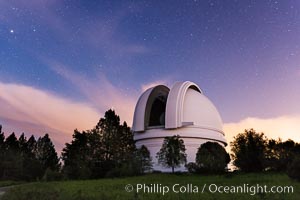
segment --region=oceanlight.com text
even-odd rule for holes
[[[142,193],[149,194],[160,194],[164,195],[170,193],[187,193],[191,194],[204,193],[210,193],[215,194],[213,193],[230,194],[244,194],[255,195],[259,193],[273,193],[273,194],[277,193],[281,193],[292,194],[294,190],[293,186],[272,186],[256,184],[254,185],[247,184],[237,185],[229,185],[207,184],[200,185],[190,184],[178,184],[178,183],[171,185],[165,185],[157,183],[150,184],[146,184],[140,183],[142,184],[127,184],[125,187],[125,191],[130,192]]]

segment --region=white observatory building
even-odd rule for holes
[[[169,136],[178,135],[184,140],[187,156],[187,163],[191,162],[195,162],[196,153],[200,145],[208,141],[217,142],[223,146],[227,146],[222,127],[222,120],[216,108],[210,100],[205,96],[201,90],[195,83],[188,81],[184,82],[176,82],[171,89],[163,85],[158,85],[147,90],[141,95],[136,105],[134,115],[132,129],[134,133],[134,139],[138,148],[144,145],[147,147],[150,152],[153,162],[153,170],[157,170],[165,172],[170,172],[171,168],[165,168],[157,163],[156,155],[162,145],[164,138]],[[187,171],[183,164],[180,168],[175,168],[175,171]]]

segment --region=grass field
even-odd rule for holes
[[[9,199],[14,200],[20,199],[43,200],[63,200],[73,199],[77,200],[82,199],[100,200],[105,199],[151,199],[155,200],[164,199],[231,199],[229,200],[239,199],[300,199],[300,183],[289,179],[285,174],[277,174],[270,173],[266,174],[235,174],[216,176],[212,176],[180,174],[175,175],[171,174],[149,174],[144,176],[123,178],[76,181],[44,182],[39,182],[23,184],[15,186],[12,189],[5,193],[1,200],[5,200]],[[293,193],[272,193],[260,193],[253,195],[253,190],[249,187],[258,185],[262,186],[266,185],[269,190],[271,186],[293,186]],[[243,186],[245,184],[246,189],[248,183],[248,193],[245,194],[209,192],[209,187],[215,191],[215,186],[210,184],[215,184],[219,186]],[[142,189],[137,192],[136,188],[138,184],[145,184],[152,189],[153,193],[148,193]],[[172,188],[174,184],[180,184],[175,187],[176,192],[182,186],[182,192],[186,187],[195,191],[175,193]],[[156,188],[162,191],[154,193],[154,183]],[[166,191],[169,187],[169,192],[162,194],[163,189]],[[125,191],[126,185],[128,190],[134,189],[130,192]],[[134,188],[127,186],[130,183]],[[204,192],[202,191],[205,184]],[[189,187],[186,186],[190,183]]]
[[[15,185],[21,184],[24,182],[16,181],[0,181],[0,187],[10,186]]]

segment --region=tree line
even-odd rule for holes
[[[120,117],[112,110],[108,110],[103,117],[99,121],[94,128],[84,131],[74,130],[71,142],[65,145],[59,158],[53,144],[48,134],[38,138],[31,136],[28,140],[23,133],[18,139],[13,132],[6,139],[0,125],[0,179],[5,180],[48,180],[71,179],[87,179],[107,177],[130,176],[142,174],[146,172],[151,172],[153,163],[148,149],[144,146],[137,148],[133,139],[133,134],[126,122],[120,123]],[[157,152],[156,157],[160,165],[171,168],[173,173],[176,167],[184,165],[190,173],[223,173],[228,170],[227,166],[231,159],[233,164],[237,170],[245,172],[277,171],[282,172],[286,172],[293,178],[300,179],[299,173],[300,161],[300,144],[290,140],[285,141],[279,140],[269,139],[262,133],[258,133],[252,129],[248,129],[243,133],[239,133],[230,144],[231,150],[231,156],[227,153],[223,146],[216,142],[207,142],[199,146],[196,156],[195,162],[186,163],[186,150],[183,139],[175,135],[164,139],[161,149]]]
[[[292,177],[296,177],[300,178],[300,174],[298,171],[298,175],[293,172],[295,168],[300,170],[300,144],[295,142],[290,139],[286,141],[282,141],[281,139],[276,140],[272,139],[268,139],[263,133],[259,133],[252,129],[248,129],[243,133],[239,133],[230,144],[232,153],[231,156],[233,159],[233,164],[240,170],[246,172],[254,172],[269,171],[286,172]]]
[[[0,180],[23,180],[30,181],[43,178],[43,176],[51,171],[54,172],[60,170],[60,164],[59,159],[56,152],[53,144],[48,134],[46,134],[42,137],[38,137],[37,141],[33,135],[28,139],[25,137],[24,132],[18,139],[14,132],[6,138],[5,137],[2,131],[2,126],[0,126]]]
[[[284,141],[280,139],[276,140],[267,138],[263,133],[259,133],[252,129],[247,129],[242,133],[240,133],[235,136],[233,141],[230,143],[232,164],[233,164],[236,171],[247,172],[256,172],[271,171],[287,173],[290,177],[295,179],[300,180],[300,144],[295,142],[291,139]],[[196,161],[185,165],[189,172],[194,173],[224,173],[227,169],[227,165],[230,161],[230,156],[221,145],[215,142],[207,142],[199,146],[196,156]],[[159,163],[162,163],[164,166],[171,167],[173,172],[175,167],[186,162],[185,146],[183,140],[178,136],[174,136],[172,137],[165,138],[163,145],[160,151],[157,155]]]

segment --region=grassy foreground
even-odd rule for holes
[[[22,184],[22,182],[18,181],[0,181],[0,187],[3,187],[15,185]]]
[[[285,174],[270,174],[237,174],[217,176],[211,176],[181,174],[177,175],[167,174],[151,174],[138,177],[134,177],[110,179],[75,181],[45,182],[39,182],[17,185],[2,196],[1,200],[15,200],[19,199],[44,200],[93,199],[97,200],[108,199],[153,199],[157,200],[162,199],[228,199],[232,200],[237,199],[300,199],[300,183],[289,179]],[[215,184],[219,186],[236,186],[246,184],[249,186],[260,184],[261,185],[267,185],[268,188],[272,186],[293,186],[293,193],[259,193],[252,196],[250,190],[247,194],[209,192],[209,184]],[[145,184],[153,189],[155,184],[161,191],[148,193],[142,189],[137,192],[136,188],[138,184]],[[187,190],[184,192],[175,193],[172,188],[174,184],[180,184],[174,188],[178,192],[181,186]],[[162,194],[163,186],[166,191],[167,186],[170,189],[168,193]],[[192,190],[188,192],[187,184],[193,185]],[[125,191],[126,185],[129,190],[134,189],[130,192]],[[206,185],[203,193],[201,192],[205,183]],[[127,186],[130,183],[134,188]],[[215,186],[210,189],[214,190]],[[199,188],[197,192],[195,188]]]

